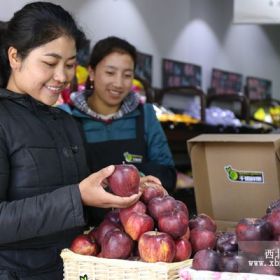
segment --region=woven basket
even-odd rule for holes
[[[180,279],[179,273],[179,269],[191,266],[192,260],[188,260],[180,262],[168,263],[147,263],[139,261],[100,258],[92,256],[87,256],[76,254],[68,249],[63,249],[61,254],[64,264],[64,280],[137,280],[176,280]]]

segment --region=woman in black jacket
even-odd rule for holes
[[[0,279],[20,279],[33,280],[42,279],[55,280],[62,279],[62,262],[59,255],[62,248],[68,247],[75,236],[81,232],[86,224],[84,205],[107,208],[112,207],[128,207],[139,199],[140,193],[126,198],[115,196],[104,190],[105,179],[112,174],[114,167],[110,166],[89,175],[79,128],[74,120],[66,113],[52,106],[57,100],[60,93],[74,77],[77,50],[84,39],[84,35],[78,28],[71,15],[60,6],[46,2],[34,2],[27,5],[17,12],[7,24],[3,24],[0,33]]]

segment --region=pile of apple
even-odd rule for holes
[[[82,234],[76,237],[72,242],[70,249],[74,252],[79,254],[95,256],[105,258],[139,260],[147,262],[175,262],[189,259],[192,253],[192,247],[189,239],[190,235],[189,226],[189,214],[187,206],[181,201],[174,199],[171,195],[166,195],[163,189],[149,186],[145,188],[139,201],[133,205],[127,208],[111,210],[100,224],[86,234]],[[128,196],[138,192],[140,179],[138,170],[135,166],[127,164],[116,165],[113,173],[108,179],[108,183],[112,192],[120,196]]]
[[[260,218],[243,218],[237,223],[233,232],[216,232],[216,238],[208,232],[205,234],[204,243],[208,243],[208,247],[198,248],[195,244],[202,241],[198,241],[194,236],[192,240],[192,229],[190,239],[192,243],[194,254],[193,259],[192,268],[199,270],[205,270],[216,271],[258,273],[263,274],[280,275],[280,215],[280,199],[271,203],[268,207],[264,216]],[[250,265],[251,261],[255,261],[255,265]],[[191,230],[191,220],[189,226]]]

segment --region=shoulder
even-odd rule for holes
[[[151,120],[152,119],[156,119],[156,113],[152,104],[148,103],[144,103],[146,104],[140,105],[143,107],[143,111],[144,113],[145,119]]]

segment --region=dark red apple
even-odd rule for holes
[[[195,228],[206,229],[211,231],[216,232],[217,226],[215,221],[209,216],[203,213],[200,214],[196,216],[191,219],[190,218],[189,224],[190,230],[194,229]]]
[[[182,236],[180,238],[185,240],[189,240],[190,236],[190,230],[188,226],[187,229],[186,233]]]
[[[174,261],[183,261],[188,259],[191,257],[192,251],[191,243],[187,240],[183,239],[180,238],[180,239],[175,240],[176,249],[176,253],[175,256]]]
[[[188,222],[189,222],[187,214],[181,210],[175,209],[173,211],[167,212],[159,216],[158,221],[158,227],[160,231],[165,232],[171,235],[174,239],[178,238],[182,236],[187,232],[188,226]]]
[[[138,242],[138,250],[142,261],[153,263],[156,262],[167,262],[169,263],[173,261],[175,256],[176,251],[176,247],[175,243],[173,239],[169,234],[161,232],[154,231],[150,231],[142,234]]]
[[[204,229],[195,228],[190,231],[190,241],[192,245],[193,252],[195,253],[200,250],[207,249],[212,249],[215,247],[216,243],[216,236],[214,232],[206,229]]]
[[[186,214],[189,220],[189,211],[186,204],[183,202],[179,200],[176,200],[176,204],[175,208],[179,210],[181,210],[186,213]]]
[[[273,237],[279,235],[280,235],[280,209],[274,209],[271,213],[267,214],[264,218],[272,227],[272,233]]]
[[[94,235],[96,240],[98,244],[101,244],[103,239],[107,232],[111,230],[116,228],[120,228],[121,226],[107,219],[104,219],[101,223],[96,229],[96,231]]]
[[[108,219],[110,221],[119,225],[120,225],[120,217],[119,215],[120,209],[114,209],[110,211],[105,215],[104,219]]]
[[[238,246],[237,239],[235,232],[223,232],[225,233],[221,233],[217,238],[216,246],[216,250],[220,252],[221,253],[231,252],[235,252],[238,250]]]
[[[148,203],[152,198],[157,197],[163,197],[164,195],[164,190],[162,188],[158,188],[155,186],[149,186],[145,188],[144,188],[140,199],[146,204],[148,204]]]
[[[113,193],[119,196],[125,197],[130,196],[139,192],[140,177],[138,169],[133,165],[131,164],[121,164],[119,165],[115,165],[115,169],[112,175],[108,177],[108,181],[109,185],[110,188]]]
[[[248,258],[243,254],[238,254],[236,251],[235,253],[229,252],[231,253],[226,253],[221,255],[220,257],[219,264],[219,270],[223,272],[249,272],[250,268],[249,264],[248,263]]]
[[[123,225],[125,232],[134,240],[138,240],[143,233],[154,229],[154,220],[148,215],[144,213],[136,212],[132,212],[126,219]]]
[[[151,216],[157,220],[158,220],[159,216],[160,216],[165,213],[170,212],[176,207],[176,200],[171,196],[167,195],[163,197],[156,197],[150,200],[148,204],[148,211]]]
[[[116,228],[107,232],[102,241],[101,246],[101,255],[103,258],[118,259],[128,259],[130,256],[133,249],[133,242],[131,238],[124,232],[121,230],[117,228]]]
[[[259,218],[245,218],[240,220],[236,226],[235,230],[239,248],[244,252],[249,253],[256,254],[260,254],[264,249],[262,245],[262,241],[266,241],[271,240],[272,236],[272,226],[265,219]]]
[[[100,252],[98,244],[86,234],[80,234],[73,240],[69,249],[75,253],[83,255],[90,255],[95,256]]]
[[[219,253],[211,249],[204,249],[196,252],[193,258],[192,267],[192,268],[197,270],[201,270],[218,271],[218,266],[220,257]]]
[[[143,202],[139,201],[136,202],[136,203],[129,207],[120,209],[119,212],[120,219],[122,224],[125,224],[128,216],[133,212],[146,213],[147,208],[145,204]]]

